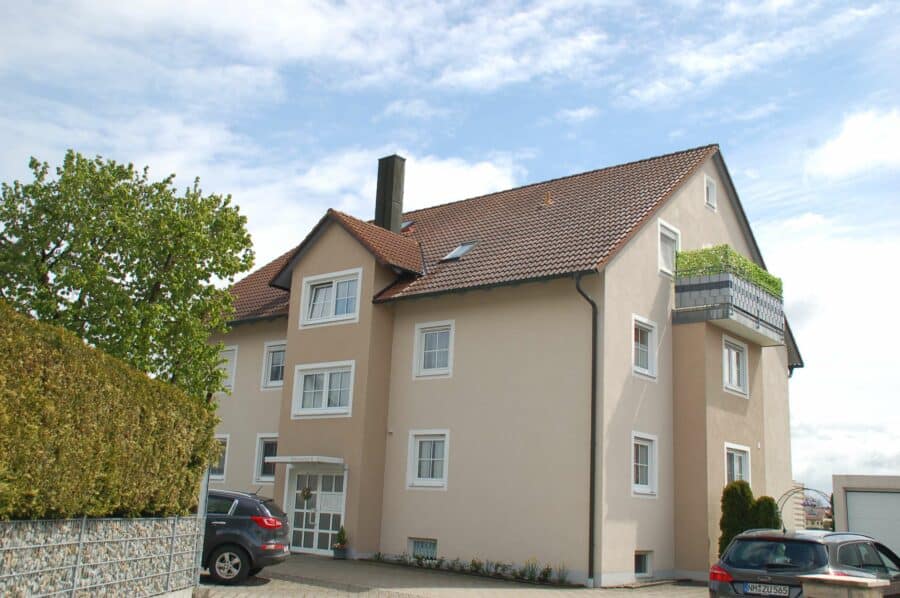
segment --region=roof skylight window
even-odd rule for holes
[[[474,246],[476,242],[467,242],[461,244],[454,249],[440,261],[448,261],[457,260],[470,251]]]
[[[401,232],[403,232],[407,230],[414,222],[411,220],[407,220],[409,221],[403,221],[401,225]]]

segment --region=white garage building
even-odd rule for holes
[[[835,530],[840,531],[849,531],[869,535],[890,548],[896,553],[900,554],[900,476],[868,475],[833,475]]]

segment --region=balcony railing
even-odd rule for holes
[[[781,296],[781,281],[734,251],[725,244],[712,248],[678,253],[675,283],[675,308],[672,319],[675,324],[709,321],[763,346],[779,345],[784,343],[784,326],[783,303]]]

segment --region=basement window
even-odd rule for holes
[[[476,242],[467,242],[461,244],[445,256],[441,261],[448,261],[457,260],[463,256],[471,250],[474,246]]]
[[[639,551],[634,553],[634,568],[636,577],[651,577],[651,553],[642,551]]]
[[[433,559],[437,559],[437,541],[434,539],[409,538],[409,551],[413,558]]]

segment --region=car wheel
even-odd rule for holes
[[[250,569],[248,575],[252,577],[252,576],[256,576],[259,572],[261,572],[263,568],[261,567],[256,567],[258,568],[254,568]]]
[[[233,584],[241,582],[248,576],[250,567],[249,557],[245,551],[239,547],[231,545],[224,545],[216,549],[211,555],[209,568],[210,574],[215,581],[227,584]]]

